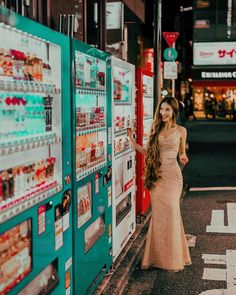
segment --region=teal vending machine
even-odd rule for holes
[[[68,38],[41,25],[1,7],[0,12],[0,294],[57,294],[73,294],[72,281],[72,225],[71,200],[71,172],[70,85],[70,63],[68,59],[70,52],[70,42]]]
[[[73,209],[73,223],[74,227],[73,234],[73,245],[74,285],[75,295],[92,294],[95,289],[111,265],[112,261],[112,211],[111,207],[112,189],[112,150],[111,105],[111,101],[108,96],[107,83],[107,77],[110,70],[107,66],[109,55],[77,40],[72,40],[72,60],[74,77],[72,110],[73,124]]]

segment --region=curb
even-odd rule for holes
[[[112,294],[121,295],[123,292],[128,282],[130,276],[137,264],[140,259],[142,254],[142,250],[144,246],[150,218],[152,213],[148,213],[144,221],[144,223],[136,225],[136,230],[131,238],[120,254],[117,259],[114,263],[111,270],[107,273],[102,281],[98,286],[96,291],[93,295],[108,295]]]

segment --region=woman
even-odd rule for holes
[[[164,97],[159,104],[155,114],[148,143],[146,149],[139,145],[134,141],[130,130],[128,132],[128,137],[133,147],[146,156],[145,161],[145,186],[150,192],[152,208],[152,216],[147,236],[146,245],[141,268],[144,269],[151,267],[157,267],[172,272],[183,270],[185,265],[191,264],[191,260],[183,226],[180,210],[180,197],[182,192],[183,182],[182,174],[179,166],[177,162],[177,156],[179,156],[179,161],[183,166],[189,161],[185,151],[187,133],[184,127],[177,125],[176,121],[178,116],[178,101],[172,97]]]

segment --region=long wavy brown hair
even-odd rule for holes
[[[178,101],[174,97],[166,96],[159,103],[155,112],[150,134],[148,142],[147,155],[145,159],[144,179],[144,183],[145,187],[149,190],[153,187],[154,182],[156,182],[158,178],[158,172],[161,162],[160,162],[158,142],[159,138],[159,135],[164,126],[160,113],[160,109],[163,103],[166,103],[170,105],[173,111],[172,121],[174,125],[175,124],[176,124],[179,112],[179,106]]]

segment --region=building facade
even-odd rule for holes
[[[0,4],[20,14],[36,21],[64,34],[68,35],[85,43],[90,44],[104,51],[110,52],[111,54],[137,65],[141,65],[141,57],[143,54],[144,40],[145,8],[145,0],[139,0],[72,0],[68,1],[60,0],[51,0],[13,1],[3,0]]]
[[[211,118],[235,119],[236,99],[236,73],[235,69],[236,63],[236,0],[225,1],[215,0],[196,0],[194,4],[193,37],[193,55],[192,78],[194,104],[195,110],[199,112],[200,116],[205,116]]]

